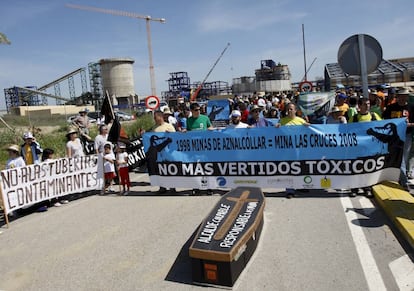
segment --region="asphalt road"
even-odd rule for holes
[[[108,195],[104,196],[93,195],[76,199],[61,207],[53,207],[43,213],[33,213],[11,221],[9,229],[4,226],[0,229],[0,290],[206,290],[206,288],[192,284],[190,259],[187,251],[191,237],[199,224],[219,199],[219,194],[211,196],[188,196],[189,192],[183,189],[175,196],[158,196],[151,193],[158,188],[149,186],[147,175],[132,173],[134,185],[129,196]],[[411,251],[400,238],[382,212],[365,197],[349,198],[345,195],[335,192],[314,191],[300,194],[291,199],[286,199],[281,189],[263,189],[266,195],[265,222],[257,250],[232,290],[412,290],[414,286],[414,265],[408,255]]]

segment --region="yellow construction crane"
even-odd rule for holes
[[[85,10],[109,14],[127,17],[139,19],[146,19],[147,40],[148,44],[149,60],[150,77],[151,85],[151,95],[156,96],[156,90],[155,77],[153,61],[152,49],[151,38],[150,25],[150,21],[156,21],[164,24],[166,20],[163,18],[153,18],[147,14],[147,16],[134,13],[130,12],[106,9],[94,7],[77,5],[71,4],[66,4],[67,7],[75,9]]]

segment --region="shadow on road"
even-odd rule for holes
[[[164,280],[173,282],[193,285],[192,276],[192,268],[191,259],[189,256],[189,250],[190,246],[196,235],[197,231],[201,224],[197,226],[197,227],[193,233],[183,246],[169,271]]]

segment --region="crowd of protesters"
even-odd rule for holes
[[[325,117],[316,121],[317,123],[336,124],[344,123],[366,122],[385,119],[405,117],[407,121],[406,139],[401,167],[400,185],[407,188],[407,179],[411,178],[412,173],[408,169],[408,164],[412,141],[412,129],[414,125],[414,108],[407,102],[410,92],[409,88],[386,88],[379,87],[369,91],[369,98],[363,97],[361,91],[350,89],[337,90],[335,97],[335,103]],[[291,93],[267,94],[255,93],[249,96],[237,95],[229,99],[229,128],[247,128],[273,126],[277,127],[288,125],[308,125],[315,122],[311,116],[305,116],[297,105],[299,92]],[[164,110],[154,112],[154,132],[184,132],[198,130],[210,130],[214,129],[212,121],[207,115],[207,102],[185,102]],[[94,141],[94,147],[98,155],[105,161],[107,172],[105,186],[103,193],[112,191],[113,180],[118,174],[120,168],[127,168],[125,149],[125,144],[113,144],[108,141],[108,128],[107,124],[100,124],[99,132]],[[23,138],[25,142],[22,146],[11,145],[8,149],[10,156],[7,167],[20,166],[40,162],[41,149],[31,133],[26,133]],[[86,128],[90,126],[77,125],[77,128],[69,128],[67,135],[67,157],[79,157],[85,154],[78,136],[80,127]],[[130,185],[128,172],[122,169],[123,174],[122,181],[123,190],[120,194],[128,193]],[[371,188],[367,187],[363,189],[351,189],[351,197],[362,191],[368,197],[372,197]],[[157,193],[167,193],[167,188],[161,187]],[[85,112],[81,111],[79,120],[81,120]],[[193,194],[198,193],[197,189],[193,189]],[[277,123],[269,122],[269,120],[277,120]],[[175,187],[169,190],[175,193]],[[209,188],[208,195],[213,192]],[[79,134],[85,134],[84,130]]]
[[[342,124],[360,122],[366,122],[378,120],[403,117],[407,118],[407,126],[406,139],[401,167],[400,184],[407,189],[407,179],[411,178],[412,173],[408,169],[408,164],[412,141],[412,129],[414,125],[414,107],[408,103],[410,88],[384,88],[380,86],[369,90],[369,97],[364,97],[362,91],[351,88],[337,90],[335,94],[335,103],[330,111],[322,118],[317,119],[304,115],[297,105],[299,92],[272,94],[261,94],[257,93],[247,96],[233,96],[229,101],[229,128],[244,128],[289,125],[308,125],[312,123],[337,124]],[[200,115],[204,118],[202,124],[205,128],[196,129],[212,129],[212,121],[208,119],[206,104],[190,103],[180,103],[168,111],[164,118],[165,122],[169,122],[168,116],[175,116],[175,121],[174,125],[176,130],[184,132],[190,129],[188,121],[194,119],[193,114],[198,120]],[[350,196],[354,196],[362,192],[368,197],[372,197],[370,186],[362,189],[351,189]],[[280,120],[275,124],[268,121],[272,119]],[[191,108],[196,107],[201,110],[194,112]],[[189,124],[193,127],[193,121]]]

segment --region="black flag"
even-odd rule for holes
[[[111,102],[108,94],[106,94],[101,108],[101,115],[104,116],[104,120],[105,124],[108,124],[112,121],[110,120],[115,120],[115,118]]]
[[[121,125],[117,117],[113,121],[112,125],[108,134],[107,141],[109,141],[113,143],[117,143],[120,137]],[[106,122],[106,117],[105,120]]]

